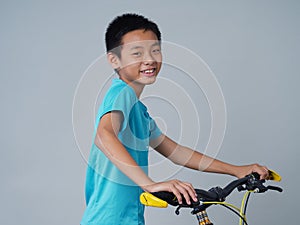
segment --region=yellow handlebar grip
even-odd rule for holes
[[[163,208],[166,208],[168,205],[169,204],[165,201],[156,197],[150,193],[146,192],[143,192],[140,196],[140,201],[143,205],[148,206]]]
[[[281,181],[281,176],[276,172],[272,170],[269,170],[269,177],[268,178],[269,180],[278,181],[278,182]]]

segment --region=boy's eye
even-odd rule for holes
[[[160,49],[154,49],[152,52],[158,54],[156,53],[160,53]]]
[[[141,56],[143,54],[140,52],[133,52],[132,55],[137,56]]]

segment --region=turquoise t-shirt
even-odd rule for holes
[[[144,207],[139,201],[139,197],[143,190],[133,182],[116,167],[103,153],[94,143],[91,148],[86,176],[86,208],[80,225],[144,225]],[[103,115],[112,111],[119,111],[123,113],[124,120],[120,131],[118,137],[121,142],[133,158],[144,171],[148,175],[148,155],[149,141],[158,137],[162,134],[155,122],[148,113],[145,105],[139,101],[133,89],[120,79],[114,79],[110,88],[106,94],[98,112],[95,125],[95,134],[100,120]]]

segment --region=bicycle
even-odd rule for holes
[[[207,208],[213,205],[221,205],[225,207],[235,213],[240,218],[239,223],[241,225],[248,225],[246,217],[246,211],[248,203],[249,198],[251,193],[262,193],[271,190],[281,192],[284,190],[277,186],[265,186],[264,184],[267,180],[260,180],[258,173],[252,173],[243,178],[237,179],[231,182],[226,186],[222,188],[218,186],[212,188],[207,191],[202,189],[195,189],[197,195],[198,201],[194,202],[194,201],[189,205],[183,200],[183,204],[179,204],[177,199],[173,193],[164,191],[156,192],[152,193],[144,192],[140,195],[140,200],[143,205],[148,206],[164,208],[168,207],[168,204],[177,207],[175,212],[178,216],[181,208],[192,208],[191,214],[196,215],[199,225],[214,225],[210,220],[206,211]],[[236,187],[238,191],[246,191],[243,198],[242,203],[240,208],[237,207],[229,203],[225,202],[227,196],[229,196]],[[274,171],[270,170],[268,180],[279,181],[281,180],[281,176]]]

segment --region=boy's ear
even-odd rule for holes
[[[108,54],[107,52],[107,57],[108,61],[111,65],[114,68],[112,69],[118,70],[121,66],[120,60],[118,56],[115,54],[111,52],[109,52]]]

